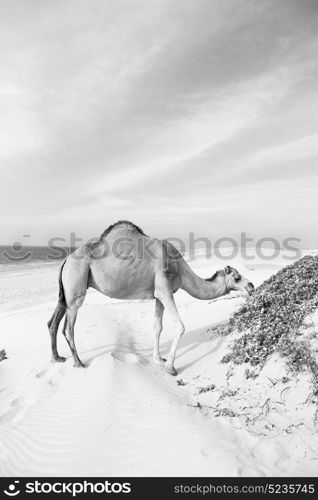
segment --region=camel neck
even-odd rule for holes
[[[211,300],[218,297],[222,296],[228,293],[228,290],[225,283],[224,277],[220,276],[219,278],[217,277],[212,281],[208,281],[196,275],[188,265],[184,262],[185,266],[182,281],[182,288],[193,297],[203,300]]]

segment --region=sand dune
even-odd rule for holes
[[[312,428],[301,429],[289,434],[265,436],[245,427],[240,419],[228,417],[215,417],[204,405],[211,406],[225,383],[228,366],[218,363],[231,339],[217,336],[211,337],[210,326],[227,318],[245,299],[237,296],[217,300],[212,303],[198,301],[182,292],[177,294],[176,300],[187,331],[181,342],[176,364],[179,373],[177,379],[182,378],[186,385],[178,386],[177,381],[151,362],[153,310],[152,302],[127,302],[108,299],[93,291],[89,291],[85,304],[79,314],[76,333],[78,349],[83,360],[90,365],[86,370],[73,368],[68,348],[63,338],[59,335],[60,353],[68,357],[66,364],[51,364],[46,322],[55,305],[57,264],[6,271],[1,276],[2,296],[6,298],[1,305],[0,314],[1,347],[6,349],[9,359],[0,363],[0,476],[102,475],[166,476],[315,475],[317,446],[311,439]],[[257,284],[274,272],[272,267],[261,263],[252,269],[240,262],[234,263]],[[173,322],[166,315],[162,337],[162,354],[167,353],[173,332]],[[202,276],[211,274],[211,263],[201,258],[192,264]],[[197,388],[212,382],[217,386],[215,391],[197,397]],[[199,399],[202,409],[195,407]]]

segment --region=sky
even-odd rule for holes
[[[263,237],[298,237],[305,248],[318,248],[316,221],[318,209],[318,0],[27,0],[0,0],[0,243],[45,244],[52,236],[68,239],[71,231],[84,239],[99,235],[108,225],[119,219],[130,219],[154,237],[185,237],[190,232],[212,238],[238,235],[244,232],[256,239]]]

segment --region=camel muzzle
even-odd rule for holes
[[[247,284],[247,288],[246,289],[249,295],[253,295],[252,294],[255,290],[255,289],[254,285],[250,282]]]

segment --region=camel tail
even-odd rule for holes
[[[58,303],[56,307],[56,309],[47,324],[49,328],[50,329],[56,321],[60,322],[62,316],[64,316],[66,308],[66,302],[63,284],[62,277],[62,272],[66,261],[64,261],[60,269],[59,274],[58,280],[59,286],[59,290]]]
[[[58,281],[59,285],[59,295],[58,299],[59,303],[65,307],[66,306],[66,302],[64,290],[62,278],[62,272],[66,261],[65,259],[60,269]]]

